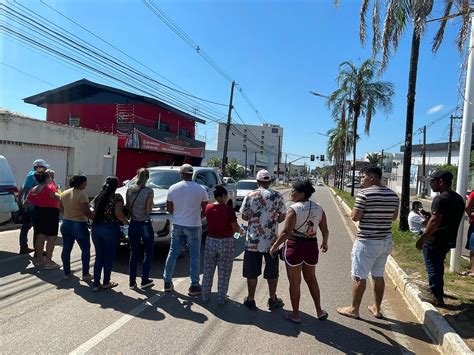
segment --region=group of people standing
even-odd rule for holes
[[[228,301],[227,293],[233,266],[235,233],[246,234],[242,276],[247,279],[247,295],[242,303],[249,309],[256,310],[255,293],[264,260],[263,278],[267,280],[269,292],[267,306],[270,310],[283,307],[285,302],[276,295],[279,275],[279,258],[285,262],[288,277],[292,312],[285,314],[285,318],[294,323],[301,323],[299,308],[301,277],[306,282],[315,306],[317,319],[326,320],[329,313],[321,307],[320,291],[315,272],[320,252],[328,252],[329,229],[325,213],[321,205],[311,200],[314,189],[310,181],[299,181],[293,184],[290,194],[291,206],[287,209],[281,194],[271,188],[271,174],[261,169],[256,176],[258,189],[246,195],[241,207],[242,219],[249,224],[245,231],[238,225],[235,211],[227,204],[228,196],[225,187],[219,185],[214,192],[215,202],[210,205],[207,192],[203,187],[192,181],[193,167],[187,163],[180,167],[181,181],[171,186],[167,196],[167,212],[173,216],[171,242],[163,274],[165,292],[174,290],[172,279],[176,262],[186,244],[189,252],[191,281],[188,291],[189,296],[201,296],[203,303],[210,300],[213,280],[216,269],[218,274],[217,301],[221,305]],[[82,281],[93,281],[93,291],[116,287],[117,283],[111,280],[112,263],[120,240],[120,225],[127,225],[130,248],[129,285],[131,289],[137,287],[137,262],[143,243],[144,257],[140,288],[152,287],[155,283],[149,278],[153,258],[154,236],[150,215],[153,205],[154,190],[146,186],[149,176],[148,169],[139,169],[136,177],[127,189],[125,209],[123,197],[116,192],[119,183],[116,177],[107,177],[100,193],[90,203],[84,191],[87,185],[87,176],[75,175],[69,180],[70,188],[61,192],[46,170],[48,166],[44,160],[35,160],[33,170],[29,173],[20,193],[20,200],[26,217],[20,236],[20,253],[29,252],[26,235],[30,216],[34,227],[35,264],[47,269],[60,268],[51,260],[58,229],[60,211],[63,215],[61,229],[63,240],[62,260],[65,277],[71,277],[70,256],[75,240],[79,244],[82,254]],[[352,294],[352,305],[336,309],[339,314],[356,319],[360,317],[360,307],[369,274],[372,275],[375,299],[369,309],[375,318],[382,318],[381,307],[385,285],[383,276],[386,262],[392,250],[391,222],[398,217],[399,199],[396,193],[381,184],[382,173],[379,167],[370,167],[363,172],[362,181],[363,189],[358,192],[351,216],[352,220],[358,222],[358,229],[351,256]],[[440,194],[434,198],[430,216],[419,222],[424,226],[415,247],[423,250],[433,304],[443,305],[443,262],[447,253],[455,244],[457,231],[464,209],[464,200],[450,188],[453,176],[447,171],[437,171],[431,177],[431,188]],[[208,221],[208,235],[205,243],[202,288],[199,275],[202,222],[203,215]],[[96,253],[93,276],[89,272],[90,254],[89,222]],[[283,230],[278,234],[278,223],[283,223]],[[46,252],[42,251],[46,240]]]

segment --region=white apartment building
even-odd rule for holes
[[[259,169],[267,169],[272,175],[276,167],[278,160],[278,153],[281,153],[283,142],[283,129],[280,125],[270,124],[254,125],[232,124],[229,132],[228,155],[229,159],[237,159],[240,165],[245,166],[254,175]],[[217,127],[217,149],[216,154],[223,152],[225,139],[226,124],[220,123]],[[283,171],[283,166],[280,166],[280,171]]]

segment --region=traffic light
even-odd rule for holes
[[[311,156],[310,154],[310,159],[311,161],[315,161],[315,156],[313,153]]]
[[[324,161],[324,157],[325,159],[324,155],[320,155],[320,161]]]

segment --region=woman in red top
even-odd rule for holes
[[[57,239],[59,223],[59,195],[56,187],[52,182],[50,175],[45,172],[36,172],[34,175],[38,183],[29,193],[27,198],[29,203],[34,206],[32,217],[34,232],[36,237],[35,248],[35,252],[36,256],[33,261],[35,265],[44,265],[44,269],[57,269],[61,267],[52,260],[52,256],[56,239]],[[46,258],[43,257],[43,249],[46,241]]]
[[[215,203],[206,205],[205,214],[208,225],[208,235],[206,239],[205,249],[203,279],[202,298],[202,302],[207,302],[210,296],[213,278],[216,267],[218,271],[218,293],[217,300],[219,304],[224,304],[227,300],[227,292],[233,265],[234,253],[234,243],[233,234],[241,231],[237,223],[237,218],[233,209],[227,205],[228,197],[226,189],[221,186],[217,186],[214,191]]]

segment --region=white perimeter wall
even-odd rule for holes
[[[2,155],[2,144],[5,151],[7,143],[11,152],[13,142],[20,146],[22,142],[32,150],[33,144],[42,146],[37,152],[48,155],[48,146],[50,146],[51,154],[58,159],[57,151],[67,149],[67,154],[63,154],[67,160],[66,165],[67,176],[78,174],[84,174],[88,176],[88,186],[87,193],[92,196],[99,191],[105,176],[115,172],[117,148],[117,136],[80,128],[73,127],[66,125],[55,124],[22,116],[8,111],[0,111],[0,155]],[[14,165],[18,168],[14,172],[17,184],[21,185],[26,174],[31,167],[34,159],[30,156],[19,156],[17,151],[16,161]],[[113,171],[110,171],[110,164],[104,164],[105,156],[109,151],[113,162]],[[35,158],[43,158],[47,160],[47,156],[39,156]],[[50,166],[55,171],[55,165]],[[60,184],[65,186],[65,181]],[[56,161],[56,165],[61,164]],[[23,171],[19,171],[21,166]]]

